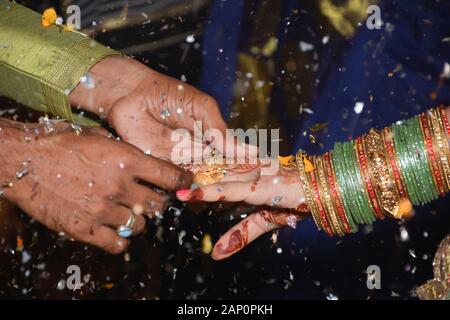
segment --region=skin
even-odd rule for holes
[[[115,229],[128,220],[131,208],[136,205],[142,206],[147,212],[164,209],[164,199],[161,195],[137,182],[141,181],[159,186],[168,190],[176,190],[180,186],[188,186],[192,181],[189,173],[181,171],[173,165],[144,155],[135,147],[108,137],[104,130],[83,128],[83,133],[77,134],[67,123],[56,123],[51,133],[46,133],[43,125],[22,123],[0,119],[0,178],[3,183],[4,197],[21,208],[33,218],[55,231],[64,233],[66,237],[94,245],[114,254],[122,253],[128,245],[128,240],[121,238],[116,234]],[[146,222],[142,215],[138,215],[133,234],[143,231]],[[21,178],[15,177],[18,171],[25,172]]]
[[[181,190],[176,193],[179,200],[189,202],[195,201],[214,202],[220,201],[231,202],[243,202],[253,205],[259,206],[257,211],[240,222],[225,233],[214,246],[212,257],[216,260],[222,260],[238,252],[261,235],[280,227],[286,226],[290,215],[294,215],[299,222],[310,214],[304,200],[302,186],[296,170],[284,167],[274,174],[268,171],[269,165],[260,165],[252,166],[252,168],[232,165],[227,168],[227,175],[218,183],[205,186],[192,190]],[[273,203],[276,198],[280,199],[277,205]],[[199,169],[194,167],[190,169],[195,172]]]
[[[25,145],[24,128],[28,125],[2,120],[1,177],[4,182],[12,178],[24,159],[32,158],[30,173],[6,190],[6,198],[18,205],[27,213],[53,230],[65,233],[68,237],[98,246],[112,253],[122,252],[129,242],[116,236],[114,229],[128,220],[130,209],[137,206],[150,214],[164,207],[164,200],[161,195],[135,182],[136,178],[167,190],[175,190],[191,185],[191,174],[156,158],[170,160],[170,154],[175,142],[170,141],[173,130],[183,128],[192,133],[194,121],[202,121],[204,129],[215,128],[224,133],[226,127],[215,101],[209,96],[184,83],[156,72],[135,60],[120,56],[111,56],[103,59],[93,66],[89,72],[90,82],[94,84],[93,89],[81,81],[69,95],[69,102],[75,107],[97,115],[107,121],[125,143],[106,138],[107,133],[103,130],[85,128],[79,137],[65,123],[65,129],[59,129],[51,134],[37,137]],[[142,231],[146,220],[139,216],[135,233]],[[171,116],[162,120],[160,114],[163,107],[168,107]],[[192,147],[202,149],[215,141],[201,141]],[[144,156],[143,152],[151,151],[152,157]],[[226,154],[226,144],[220,151]],[[119,167],[119,162],[124,163],[124,169]]]
[[[78,106],[107,120],[123,140],[137,147],[145,152],[149,150],[154,157],[170,160],[172,149],[178,142],[171,139],[174,129],[186,129],[191,135],[192,152],[195,148],[202,150],[209,144],[217,148],[220,153],[227,154],[231,158],[235,157],[231,150],[241,149],[246,154],[254,153],[255,149],[248,150],[248,146],[240,144],[236,141],[218,143],[212,136],[209,140],[202,137],[194,137],[195,121],[201,121],[203,134],[209,129],[217,130],[225,137],[226,124],[221,115],[216,101],[208,95],[183,82],[156,72],[136,60],[120,56],[111,56],[103,59],[92,68],[89,73],[95,84],[95,88],[91,89],[80,83],[70,95],[69,98],[72,105]],[[166,107],[171,115],[165,119],[161,119],[161,112]],[[189,162],[194,159],[183,159]]]

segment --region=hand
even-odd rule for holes
[[[247,146],[238,144],[234,139],[219,145],[213,138],[193,137],[196,121],[202,121],[202,131],[205,132],[209,129],[215,129],[225,137],[226,124],[222,118],[217,104],[214,99],[183,82],[166,76],[152,70],[135,60],[118,56],[111,56],[104,59],[94,66],[89,73],[91,80],[95,85],[91,90],[85,84],[80,83],[70,96],[71,103],[107,119],[109,123],[123,140],[156,157],[171,160],[171,152],[178,141],[172,141],[172,132],[177,129],[187,129],[191,134],[191,142],[188,148],[192,147],[189,159],[183,158],[183,162],[193,160],[194,149],[200,156],[207,143],[216,143],[218,151],[225,155],[227,149],[232,151],[231,146],[247,152],[256,152],[254,150],[247,151]],[[234,153],[230,156],[234,158]]]
[[[159,186],[168,190],[190,185],[190,174],[182,171],[170,164],[144,155],[137,149],[127,144],[107,137],[102,129],[85,129],[78,135],[71,127],[64,123],[56,124],[51,126],[23,124],[1,119],[0,177],[4,183],[4,196],[10,201],[18,205],[33,218],[55,231],[64,233],[67,237],[94,245],[114,254],[124,251],[128,244],[127,240],[118,236],[114,229],[127,222],[132,208],[140,208],[140,212],[151,213],[164,208],[164,196],[137,182],[141,181]],[[138,215],[134,233],[139,233],[144,229],[145,221],[143,215]]]
[[[197,201],[214,202],[220,201],[231,202],[244,202],[248,204],[259,206],[258,210],[233,227],[221,237],[214,247],[212,257],[216,260],[222,260],[239,251],[261,235],[276,228],[288,225],[295,227],[296,222],[308,215],[308,211],[303,194],[302,186],[296,169],[282,167],[273,175],[274,162],[252,166],[244,166],[234,165],[226,169],[227,173],[220,182],[195,189],[187,189],[177,191],[178,200],[189,202]],[[200,168],[194,167],[192,172],[197,172]]]

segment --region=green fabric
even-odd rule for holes
[[[52,114],[76,123],[86,125],[95,125],[96,122],[88,118],[73,114],[69,103],[68,96],[91,67],[106,56],[119,53],[106,47],[78,32],[67,32],[55,25],[45,28],[41,25],[41,15],[18,4],[5,0],[0,0],[0,95],[5,96],[36,110]]]

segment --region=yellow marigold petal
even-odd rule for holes
[[[42,26],[44,27],[48,27],[54,24],[55,24],[57,18],[57,14],[55,9],[54,8],[50,8],[45,10],[42,16]]]
[[[314,167],[312,163],[305,157],[303,159],[305,172],[310,172],[314,170]]]
[[[286,166],[290,166],[292,163],[294,159],[294,157],[292,156],[288,156],[284,157],[282,156],[278,156],[278,159],[281,165]]]
[[[210,254],[212,251],[213,247],[211,237],[209,234],[205,234],[205,235],[202,240],[202,249],[203,253],[208,254]]]
[[[404,218],[408,218],[412,213],[413,209],[413,207],[410,201],[406,198],[402,198],[400,201],[399,205],[399,209],[397,215],[394,217],[398,219]]]

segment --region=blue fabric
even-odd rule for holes
[[[352,39],[346,41],[334,35],[325,46],[312,29],[311,15],[302,11],[302,1],[290,0],[285,2],[279,32],[279,48],[287,41],[304,41],[312,44],[319,55],[320,67],[317,73],[317,89],[312,105],[313,114],[304,113],[297,118],[287,116],[282,89],[275,86],[272,99],[271,111],[279,116],[284,130],[294,137],[292,153],[301,148],[311,153],[320,153],[333,147],[334,142],[347,140],[367,132],[372,127],[383,127],[401,119],[407,118],[438,104],[450,105],[450,82],[439,79],[446,62],[450,62],[450,43],[441,40],[450,36],[450,4],[444,1],[424,0],[392,0],[380,2],[383,24],[381,30],[370,30],[363,24]],[[216,0],[213,4],[211,20],[207,26],[203,44],[206,52],[202,85],[202,89],[214,96],[219,102],[223,115],[227,118],[231,101],[238,44],[246,39],[239,39],[241,28],[238,22],[242,15],[232,10],[243,10],[242,1],[224,1]],[[317,232],[312,222],[300,224],[293,240],[326,248],[333,248],[336,240]],[[329,122],[326,129],[315,135],[322,144],[313,144],[302,133],[314,124]],[[355,102],[365,103],[361,114],[354,113]],[[376,224],[376,228],[389,228],[395,221]],[[345,241],[356,241],[360,235],[347,237]],[[300,16],[292,16],[293,8],[300,9]],[[218,54],[218,48],[224,48],[226,54]],[[430,98],[433,92],[437,93],[435,99]]]
[[[300,132],[316,123],[329,122],[328,128],[318,140],[324,144],[325,149],[330,149],[335,141],[342,141],[362,134],[372,127],[382,127],[420,112],[441,103],[450,104],[450,89],[448,80],[440,86],[439,77],[444,68],[444,63],[450,61],[450,43],[441,41],[450,34],[449,5],[442,2],[438,5],[435,1],[397,0],[395,1],[385,1],[380,4],[384,25],[381,30],[371,30],[363,25],[354,37],[345,45],[340,60],[330,56],[331,61],[321,60],[322,67],[318,74],[323,74],[319,80],[323,85],[318,90],[313,105],[314,115],[306,115],[306,119],[295,133],[298,138],[293,149],[306,148],[312,152],[321,152],[316,145],[312,145]],[[358,114],[353,111],[356,101],[364,103],[363,113]],[[398,65],[403,66],[389,78],[388,73],[395,71]],[[432,92],[437,92],[437,97],[434,101],[430,97]],[[374,97],[372,102],[370,96]]]
[[[202,54],[203,58],[203,72],[199,88],[215,97],[219,104],[223,115],[227,120],[229,117],[233,85],[236,79],[235,74],[237,63],[237,55],[241,29],[241,22],[244,4],[244,0],[215,0],[212,5],[209,18],[204,27],[203,48]]]

